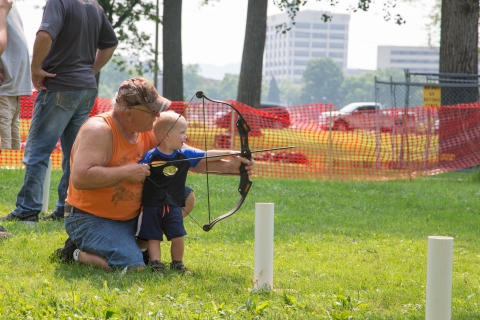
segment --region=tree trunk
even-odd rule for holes
[[[248,4],[246,28],[240,76],[239,81],[237,100],[240,102],[253,107],[260,107],[262,76],[263,58],[266,35],[266,30],[267,10],[268,0],[249,0]]]
[[[476,81],[478,73],[478,34],[479,4],[479,0],[442,0],[441,15],[440,61],[439,69],[441,73],[473,74],[473,77],[456,77],[442,76],[443,82],[457,83],[465,80]],[[478,100],[478,88],[444,87],[442,90],[442,105],[451,105],[461,103],[472,102]]]
[[[163,27],[163,96],[173,101],[183,101],[183,79],[182,56],[181,33],[182,0],[164,0]]]
[[[476,108],[444,108],[448,106],[478,101],[479,94],[478,81],[478,34],[479,0],[442,0],[441,17],[440,62],[440,83],[451,84],[460,84],[456,86],[442,86],[441,91],[441,98],[442,108],[438,109],[439,127],[439,166],[449,166],[452,160],[461,161],[465,159],[465,164],[469,163],[469,154],[474,151],[464,148],[459,148],[455,141],[461,141],[464,137],[465,131],[469,131],[473,124],[471,119],[477,119],[477,113]],[[471,139],[470,146],[478,146],[478,139]],[[462,82],[468,82],[477,86],[466,87],[461,85]]]

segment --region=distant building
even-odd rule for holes
[[[279,83],[282,79],[289,78],[293,80],[297,83],[301,81],[303,72],[309,60],[314,58],[329,57],[339,64],[345,75],[347,70],[348,36],[350,14],[333,14],[328,12],[307,10],[298,12],[295,18],[295,25],[292,24],[290,19],[286,13],[268,16],[267,21],[267,28],[265,50],[264,55],[264,75],[268,77],[274,76]],[[277,32],[275,26],[285,24],[292,26],[292,29],[284,34]],[[322,18],[325,13],[333,18],[329,22],[325,23]]]
[[[423,47],[384,46],[377,46],[377,69],[393,68],[400,69],[408,69],[412,73],[439,73],[439,48]],[[480,61],[479,63],[479,75],[480,73]]]
[[[377,46],[377,69],[395,68],[398,69],[409,69],[410,72],[417,73],[439,73],[439,48],[421,47],[388,46]]]

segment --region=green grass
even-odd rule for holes
[[[168,271],[163,277],[147,272],[129,274],[109,273],[86,266],[51,263],[48,258],[51,252],[62,245],[66,237],[62,222],[41,222],[32,226],[17,222],[2,223],[15,237],[0,241],[0,313],[4,319],[65,319],[70,318],[93,319],[324,319],[425,319],[427,240],[430,235],[454,236],[454,252],[452,306],[452,319],[480,319],[480,283],[478,275],[480,242],[478,230],[480,223],[479,174],[475,172],[454,172],[437,176],[407,180],[372,182],[322,181],[252,178],[254,184],[242,208],[230,218],[220,222],[207,234],[190,219],[185,220],[188,235],[186,239],[185,263],[194,273],[183,276]],[[275,203],[274,290],[270,292],[253,292],[254,244],[254,205],[257,201]],[[237,178],[209,176],[211,213],[218,216],[233,207],[238,199]],[[23,177],[22,170],[0,170],[0,212],[4,215],[12,211]],[[208,220],[204,175],[190,175],[188,184],[196,190],[197,205],[192,215],[201,225]],[[53,171],[50,207],[54,207],[59,171]],[[170,262],[166,242],[162,248],[164,262]]]

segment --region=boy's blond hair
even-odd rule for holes
[[[154,123],[153,127],[153,131],[155,135],[159,140],[163,139],[164,135],[174,127],[176,123],[187,120],[181,115],[172,110],[168,110],[160,113],[160,115]]]

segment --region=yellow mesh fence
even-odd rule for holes
[[[438,108],[417,107],[405,109],[391,109],[379,111],[367,111],[346,115],[339,114],[333,106],[328,104],[314,104],[264,109],[255,109],[234,101],[228,101],[242,114],[250,126],[249,145],[251,150],[259,150],[252,155],[256,161],[255,176],[282,178],[376,180],[409,178],[465,168],[477,165],[480,161],[480,103],[463,104]],[[203,149],[240,149],[239,138],[234,124],[237,116],[228,106],[207,101],[194,101],[189,104],[184,113],[189,123],[188,136],[190,145]],[[22,99],[21,126],[22,148],[26,140],[36,94]],[[4,168],[22,168],[23,151],[2,150],[0,166]],[[98,98],[91,115],[107,111],[112,107],[110,99]],[[62,154],[59,143],[51,155],[54,169],[60,169]],[[181,113],[187,104],[183,102],[174,102],[170,108]],[[260,150],[288,146],[296,148],[272,152]]]

